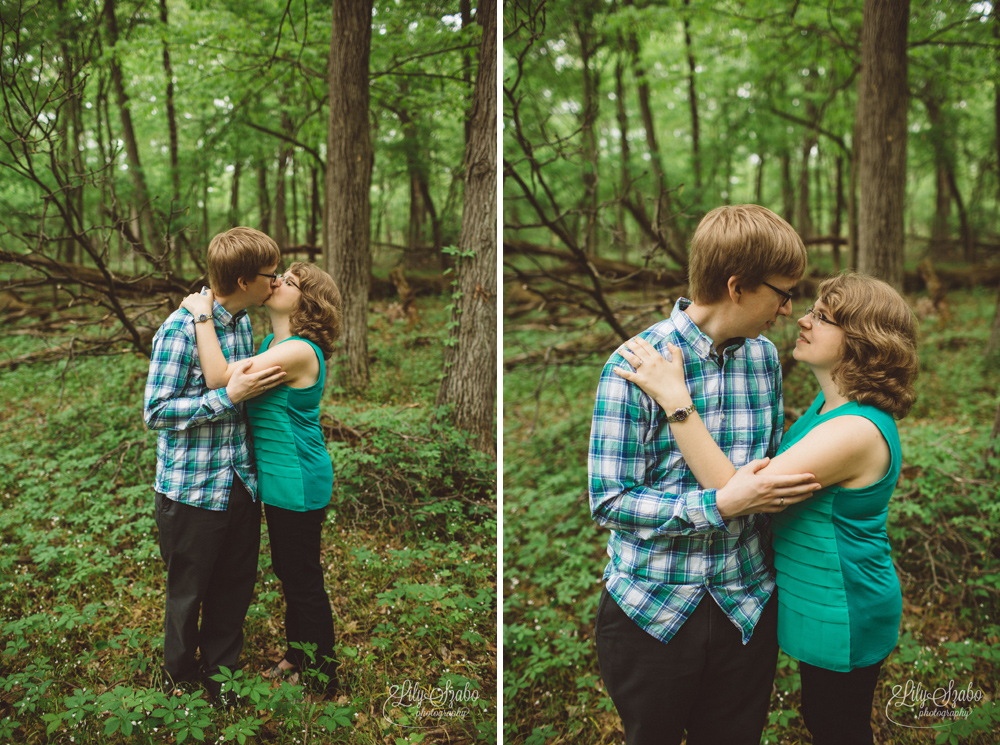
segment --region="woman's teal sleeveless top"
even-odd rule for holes
[[[875,407],[849,402],[821,415],[824,397],[821,392],[805,415],[794,424],[782,440],[781,452],[791,447],[814,427],[833,418],[848,415],[862,416],[877,425],[890,449],[891,461],[887,474],[868,488],[848,489],[832,486],[818,491],[814,496],[772,516],[778,603],[778,639],[783,650],[790,656],[817,667],[842,672],[875,664],[886,658],[896,645],[902,609],[901,589],[892,561],[885,527],[889,501],[901,471],[901,448],[896,424],[891,415]]]
[[[294,388],[283,384],[259,396],[246,401],[246,408],[250,421],[258,473],[258,489],[262,503],[296,511],[306,511],[326,507],[331,500],[333,477],[332,461],[326,448],[319,421],[319,406],[325,383],[326,369],[321,350],[309,340],[294,335],[290,339],[307,341],[316,353],[320,368],[317,382],[306,388]],[[262,342],[260,352],[267,350],[273,338],[273,333]]]

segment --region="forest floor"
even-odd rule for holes
[[[985,360],[984,351],[996,302],[996,288],[949,292],[948,318],[930,312],[926,297],[909,297],[921,314],[919,399],[900,426],[905,469],[891,504],[887,529],[905,601],[899,643],[882,669],[871,721],[878,745],[928,743],[995,745],[1000,728],[1000,587],[1000,458],[986,459],[988,439],[1000,396],[997,360]],[[587,453],[594,394],[601,367],[618,343],[590,318],[576,317],[555,305],[505,323],[503,538],[504,649],[504,743],[598,745],[623,742],[624,736],[616,711],[601,682],[593,639],[593,624],[605,566],[607,533],[590,519],[587,491]],[[799,713],[798,662],[781,653],[763,743],[794,745],[811,742]],[[796,364],[785,379],[786,406],[802,413],[817,393],[810,371]],[[625,326],[636,334],[669,312],[672,303],[636,293],[630,300],[638,311]],[[794,320],[786,320],[769,335],[783,353],[792,348],[796,334]],[[920,707],[919,690],[937,697],[940,707]],[[604,344],[599,353],[573,352],[573,346],[591,350]],[[794,311],[800,313],[809,300],[797,300]],[[940,709],[946,716],[927,715]]]
[[[322,555],[334,616],[343,691],[333,700],[312,698],[301,685],[271,685],[258,674],[282,655],[284,599],[273,570],[264,526],[255,599],[246,620],[242,671],[236,671],[231,684],[252,704],[224,711],[211,705],[201,687],[170,698],[158,691],[165,573],[159,555],[152,506],[156,435],[142,424],[142,400],[149,360],[130,352],[8,367],[0,370],[0,583],[0,743],[107,743],[221,741],[286,744],[342,742],[383,744],[496,742],[496,541],[496,461],[470,449],[434,406],[446,341],[446,297],[417,300],[418,316],[410,322],[390,323],[384,306],[374,306],[370,318],[371,386],[363,395],[343,390],[332,372],[321,409],[337,480],[323,535]],[[3,353],[9,359],[110,330],[83,323],[61,335],[40,335],[34,318],[5,323]],[[257,310],[252,317],[258,343],[268,324]]]

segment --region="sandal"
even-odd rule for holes
[[[299,678],[299,669],[296,665],[288,668],[282,668],[279,663],[274,664],[270,669],[261,673],[263,678],[274,681],[279,681],[287,679],[292,685],[297,685]]]

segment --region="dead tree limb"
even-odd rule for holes
[[[43,276],[41,284],[77,284],[103,292],[112,289],[121,294],[139,294],[143,295],[189,293],[192,289],[189,284],[177,279],[165,279],[150,275],[135,277],[113,273],[109,270],[103,272],[95,268],[59,261],[40,254],[21,254],[0,250],[0,263],[9,263],[24,266],[40,272]]]

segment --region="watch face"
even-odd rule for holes
[[[684,421],[689,415],[689,412],[685,409],[677,409],[674,414],[675,421],[680,422]]]

